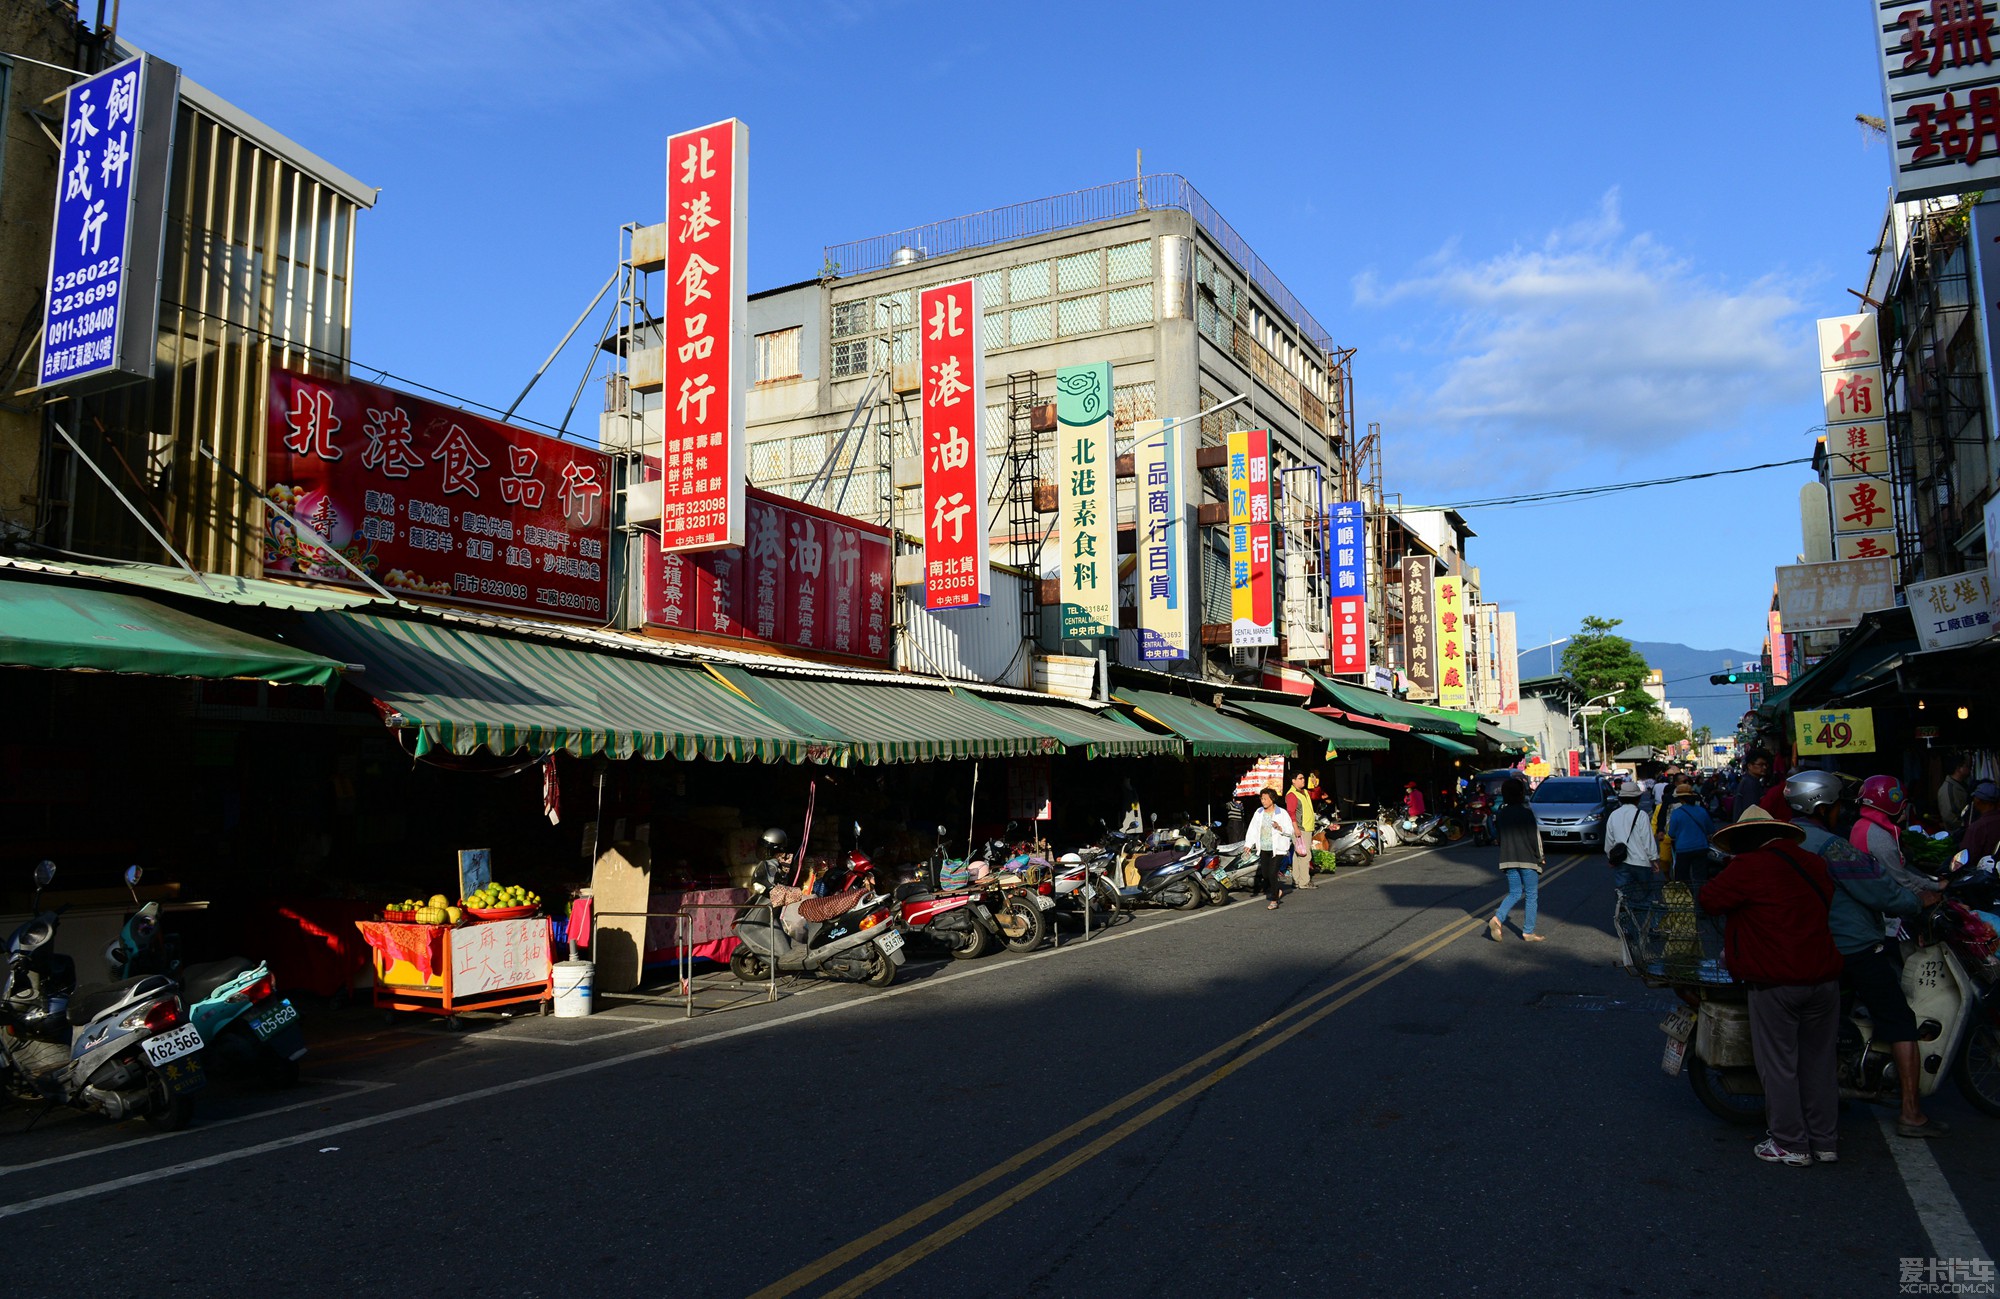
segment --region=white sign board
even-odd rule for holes
[[[1882,476],[1888,472],[1888,449],[1885,422],[1880,419],[1829,425],[1827,435],[1827,476],[1834,479],[1865,476]]]
[[[1994,587],[1985,571],[1975,571],[1937,580],[1910,584],[1906,589],[1910,611],[1921,649],[1926,652],[1984,641],[1995,629]]]
[[[1817,321],[1820,369],[1824,371],[1853,369],[1880,365],[1882,361],[1878,342],[1877,319],[1873,313],[1861,313],[1856,315],[1822,318]]]
[[[541,916],[517,919],[481,922],[453,929],[449,938],[453,997],[464,997],[493,991],[546,983],[551,973],[550,934],[549,921]]]
[[[1885,113],[1893,148],[1892,172],[1898,200],[1906,201],[1992,187],[2000,178],[2000,64],[1995,58],[1996,25],[1992,0],[1876,0],[1874,17],[1885,91]]]
[[[1782,631],[1789,633],[1831,630],[1858,625],[1863,614],[1894,606],[1895,561],[1888,559],[1859,559],[1847,561],[1777,567],[1776,574]]]

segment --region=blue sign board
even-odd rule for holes
[[[1329,536],[1329,563],[1332,598],[1365,595],[1365,574],[1366,550],[1362,505],[1358,502],[1343,502],[1330,505]]]
[[[139,182],[145,72],[143,58],[134,58],[79,82],[69,89],[64,112],[62,146],[38,382],[46,386],[104,374],[119,369],[121,327],[133,257],[133,201]],[[155,285],[146,282],[142,290],[150,295]]]

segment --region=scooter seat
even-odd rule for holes
[[[190,1006],[209,999],[219,988],[257,967],[257,962],[241,957],[231,957],[223,960],[187,967],[182,973],[180,980],[183,999]]]
[[[73,1026],[83,1026],[109,1010],[130,999],[135,988],[139,985],[151,982],[166,987],[166,981],[158,976],[145,975],[107,984],[94,985],[76,990],[70,997],[67,1007],[68,1022]]]

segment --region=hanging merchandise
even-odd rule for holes
[[[544,758],[543,771],[542,804],[544,813],[552,825],[560,823],[560,788],[555,756],[551,754]]]
[[[1285,781],[1284,775],[1285,761],[1283,755],[1273,755],[1258,759],[1239,781],[1234,792],[1237,797],[1255,796],[1266,788],[1283,790]]]

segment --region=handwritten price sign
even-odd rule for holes
[[[465,996],[543,983],[550,975],[549,922],[544,918],[532,917],[521,919],[484,922],[453,929],[450,939],[454,995]]]
[[[1838,711],[1801,712],[1794,715],[1796,749],[1799,754],[1826,755],[1875,752],[1876,747],[1871,708],[1858,708]]]

